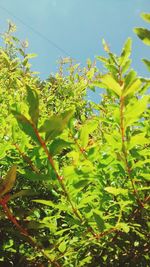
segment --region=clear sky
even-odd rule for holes
[[[29,42],[30,46],[28,50],[31,53],[37,53],[38,57],[32,61],[33,69],[36,71],[40,71],[41,78],[46,78],[51,73],[57,72],[57,65],[56,63],[60,56],[66,56],[64,52],[56,48],[56,46],[46,40],[47,38],[69,54],[72,57],[84,65],[87,58],[91,58],[93,61],[95,55],[104,55],[101,41],[103,37],[110,45],[112,50],[116,53],[120,53],[123,44],[129,35],[133,40],[133,52],[132,54],[133,66],[139,74],[147,76],[148,74],[140,60],[144,57],[150,58],[150,49],[143,44],[136,36],[133,32],[133,28],[137,26],[150,26],[145,24],[140,17],[141,11],[150,12],[150,0],[27,0],[23,1],[19,0],[0,0],[0,32],[3,32],[6,28],[8,18],[15,22],[18,28],[17,36],[23,40],[27,38]],[[34,31],[39,32],[46,37],[45,39]],[[30,27],[35,28],[33,32]]]

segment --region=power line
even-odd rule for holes
[[[69,57],[71,57],[69,53],[65,50],[59,46],[54,42],[46,36],[39,31],[35,29],[31,26],[29,25],[17,16],[15,15],[6,8],[0,5],[0,8],[7,13],[15,18],[19,21],[26,27],[28,28],[36,34],[47,41],[50,45],[54,47],[58,50],[62,52],[64,54]]]

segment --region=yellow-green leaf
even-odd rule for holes
[[[64,241],[62,242],[61,243],[58,248],[60,249],[58,250],[62,253],[64,253],[66,249],[66,242]]]
[[[125,64],[129,57],[131,53],[131,50],[132,42],[131,38],[128,38],[127,41],[126,41],[121,54],[120,61],[120,66],[123,66]]]
[[[143,42],[145,44],[149,46],[150,46],[150,31],[148,29],[142,28],[135,28],[134,31],[137,35]]]
[[[141,13],[141,15],[142,19],[149,23],[150,23],[150,13]]]
[[[27,99],[29,106],[29,115],[30,115],[32,120],[35,124],[36,125],[37,125],[39,114],[39,99],[37,91],[34,89],[33,89],[27,85],[26,88],[27,86]]]
[[[46,141],[51,140],[53,140],[55,137],[60,135],[67,126],[74,113],[74,109],[70,109],[59,115],[53,116],[50,119],[45,121],[43,125],[41,127],[39,131],[41,132],[45,132],[46,136]]]
[[[140,79],[136,79],[132,84],[125,88],[125,90],[123,92],[123,96],[126,96],[130,94],[133,94],[140,89],[142,82],[141,83]]]
[[[150,140],[149,139],[145,137],[145,133],[141,133],[136,135],[135,135],[131,137],[130,142],[128,146],[128,148],[129,150],[136,146],[137,145],[142,145],[150,143]]]
[[[6,176],[3,182],[1,183],[0,188],[0,197],[1,197],[10,191],[11,191],[12,187],[13,188],[16,178],[16,174],[17,166],[15,165],[11,167]]]
[[[106,187],[105,190],[106,191],[111,194],[116,196],[120,194],[123,195],[127,195],[128,194],[128,190],[126,189],[120,188],[110,187]]]
[[[109,74],[104,75],[101,79],[101,81],[105,86],[106,84],[107,89],[108,89],[115,92],[118,96],[121,96],[121,91],[122,89],[118,82]]]

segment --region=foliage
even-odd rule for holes
[[[135,32],[138,36],[146,45],[150,46],[150,30],[149,30],[145,28],[135,28],[134,30]],[[149,23],[150,23],[150,14],[146,13],[142,13],[141,15],[142,19]],[[150,60],[144,59],[143,60],[143,61],[149,71],[150,71]]]
[[[78,267],[87,266],[91,267],[106,266],[149,266],[148,202],[150,156],[149,151],[149,97],[146,93],[150,83],[148,79],[138,77],[135,71],[130,67],[131,61],[130,57],[132,41],[128,38],[119,57],[113,54],[105,41],[103,40],[104,49],[107,53],[107,57],[97,56],[104,66],[103,73],[88,59],[86,67],[82,69],[70,59],[63,59],[60,64],[59,72],[43,81],[31,70],[29,60],[36,55],[26,53],[27,42],[21,43],[14,35],[15,25],[9,21],[8,31],[3,36],[5,46],[0,48],[0,109],[0,149],[1,169],[0,204],[0,266],[51,266]],[[99,99],[99,105],[86,100],[87,90],[95,90],[95,88],[104,88],[104,92]],[[143,15],[148,21],[149,15]]]

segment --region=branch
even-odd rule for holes
[[[26,237],[27,237],[28,241],[32,247],[36,249],[41,252],[42,255],[47,259],[50,264],[54,264],[55,267],[61,267],[59,263],[56,260],[52,261],[45,251],[44,251],[43,247],[39,244],[38,243],[35,239],[30,236],[27,230],[28,229],[23,228],[18,222],[16,218],[12,213],[9,208],[7,204],[10,198],[10,195],[5,195],[5,197],[0,199],[0,205],[2,206],[3,210],[6,215],[8,219],[18,230],[20,234]]]

